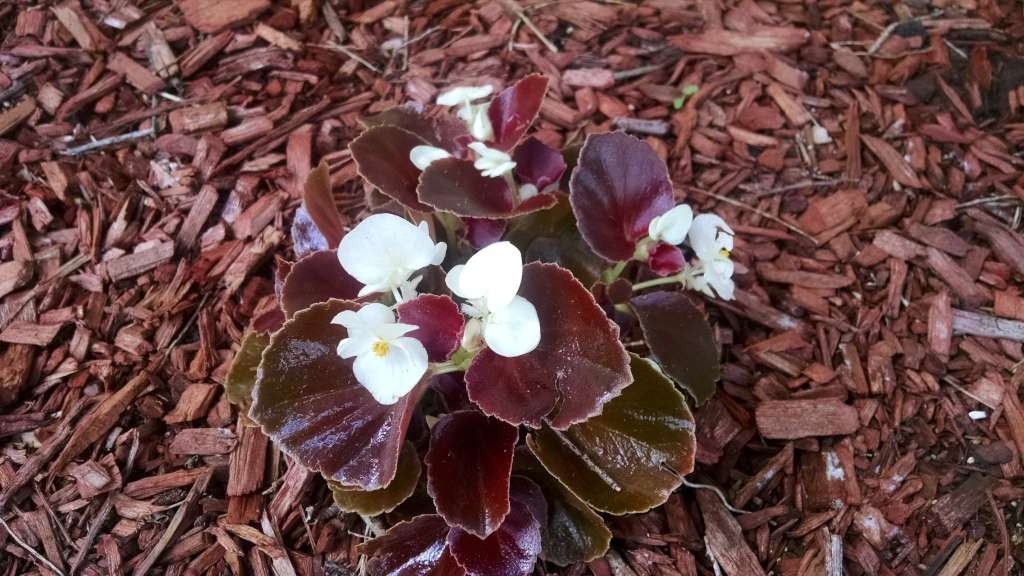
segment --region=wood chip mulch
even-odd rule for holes
[[[622,129],[644,137],[669,161],[681,199],[724,215],[737,231],[737,300],[707,303],[723,347],[724,375],[717,396],[698,411],[699,465],[689,482],[720,487],[732,511],[712,489],[687,487],[657,510],[611,521],[616,538],[606,558],[564,569],[540,565],[536,573],[604,576],[713,574],[999,576],[1020,574],[1024,556],[1024,236],[1020,234],[1024,193],[1024,12],[1018,0],[653,0],[633,1],[291,0],[6,0],[0,4],[0,564],[0,576],[42,574],[356,574],[362,522],[338,513],[321,481],[286,461],[257,429],[241,427],[219,387],[246,323],[273,293],[273,260],[290,256],[288,229],[302,178],[322,158],[330,164],[337,198],[353,221],[380,199],[364,190],[346,149],[361,116],[407,101],[427,103],[452,82],[508,81],[536,71],[553,79],[537,128],[545,143],[577,144],[590,132]]]

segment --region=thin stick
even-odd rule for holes
[[[750,511],[740,509],[732,506],[720,489],[712,485],[700,484],[691,482],[684,477],[683,480],[683,484],[688,487],[696,489],[705,489],[713,491],[720,499],[725,507],[730,511],[737,514],[748,514]]]
[[[31,547],[17,536],[0,514],[0,523],[14,541],[17,544],[26,551],[49,570],[55,574],[62,576],[66,576],[63,572],[45,557]]]
[[[559,49],[551,42],[526,14],[524,10],[513,0],[501,0],[501,4],[509,11],[513,13],[517,18],[523,22],[527,27],[541,42],[549,50],[555,53],[559,53]]]
[[[381,69],[349,49],[339,44],[333,42],[329,42],[326,44],[317,44],[317,46],[339,52],[345,55],[378,74],[381,74]]]
[[[155,136],[155,128],[151,126],[148,128],[134,131],[120,135],[110,137],[95,141],[65,150],[63,154],[69,156],[77,156],[88,152],[134,140]]]
[[[778,217],[742,202],[708,191],[693,187],[687,187],[687,190],[694,191],[709,196],[726,203],[745,209],[779,224],[811,241],[816,247],[820,244],[815,238],[798,227],[786,222]]]

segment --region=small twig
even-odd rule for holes
[[[513,13],[541,42],[549,50],[555,53],[559,53],[558,47],[553,44],[534,23],[520,6],[513,0],[501,0],[501,4],[509,11]]]
[[[693,187],[687,187],[687,190],[694,191],[709,196],[726,203],[745,209],[779,224],[807,239],[811,241],[815,246],[819,245],[818,240],[798,227],[787,222],[776,216],[740,201],[736,200],[708,191]]]
[[[684,477],[683,480],[683,484],[689,488],[698,489],[705,489],[713,491],[720,499],[725,507],[730,511],[737,514],[747,514],[751,512],[749,511],[737,508],[731,505],[722,491],[718,488],[712,485],[700,484],[691,482]]]
[[[150,126],[149,128],[138,130],[123,134],[106,138],[64,150],[63,154],[69,156],[77,156],[88,152],[134,140],[155,136],[155,126]]]
[[[805,188],[818,187],[825,187],[832,186],[844,183],[851,183],[856,181],[846,177],[842,178],[819,180],[806,180],[765,190],[758,191],[755,186],[744,184],[740,185],[739,188],[748,192],[752,192],[755,198],[759,199],[763,197]]]
[[[66,576],[63,572],[44,556],[35,550],[22,540],[18,536],[10,527],[4,518],[0,514],[0,523],[10,536],[12,540],[32,556],[39,562],[43,564],[48,570],[59,576]]]
[[[613,77],[616,81],[630,79],[636,77],[645,75],[663,68],[671,62],[664,62],[666,63],[648,65],[626,70],[615,72],[613,73]]]
[[[167,348],[161,360],[161,362],[165,361],[176,347],[185,334],[190,329],[197,319],[199,314],[211,295],[211,292],[206,292],[193,314],[182,328],[174,339]]]
[[[329,42],[326,44],[317,44],[316,46],[336,51],[343,54],[374,72],[378,74],[382,72],[380,68],[357,54],[351,50],[339,44],[333,42]]]
[[[869,48],[867,54],[874,55],[891,36],[900,25],[916,21],[920,22],[937,18],[943,14],[943,11],[939,11],[932,14],[925,16],[902,21],[894,22],[886,27],[875,41]]]

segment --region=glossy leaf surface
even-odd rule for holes
[[[666,374],[691,394],[699,405],[708,400],[715,392],[720,370],[717,347],[711,327],[703,313],[691,303],[687,296],[678,292],[656,291],[633,298],[631,302],[652,354]]]
[[[247,413],[251,403],[251,393],[256,381],[257,371],[264,350],[268,345],[270,338],[267,334],[255,331],[248,331],[243,338],[224,382],[225,394],[229,402],[238,407],[241,414]]]
[[[580,232],[593,249],[601,256],[611,261],[629,260],[634,254],[636,242],[647,235],[650,221],[675,206],[672,186],[665,164],[647,144],[636,138],[619,132],[589,135],[570,181],[570,199]]]
[[[401,451],[395,476],[385,488],[369,491],[350,488],[329,479],[328,484],[335,503],[341,510],[367,516],[374,516],[391,511],[413,494],[421,474],[421,464],[415,448],[411,443],[405,442]]]
[[[300,205],[296,210],[291,227],[291,234],[293,245],[293,251],[298,259],[314,252],[326,250],[330,250],[329,242],[313,221],[305,207]]]
[[[537,461],[535,456],[524,446],[517,450],[513,472],[531,479],[541,490],[546,501],[547,515],[542,527],[543,540],[542,558],[560,566],[566,566],[579,562],[588,562],[602,556],[607,552],[612,535],[602,518],[558,481]]]
[[[504,150],[511,150],[522,138],[539,113],[548,85],[548,79],[540,75],[530,75],[519,80],[512,86],[499,93],[491,102],[488,109],[488,114],[494,133],[494,147]]]
[[[412,300],[400,304],[397,308],[399,322],[419,327],[407,335],[420,341],[426,349],[431,362],[444,362],[459,348],[464,326],[464,318],[458,306],[450,297],[427,294],[423,294]]]
[[[694,421],[683,396],[667,378],[649,361],[632,355],[631,367],[635,380],[621,395],[607,404],[600,415],[562,431],[545,428],[527,437],[528,445],[546,469],[576,495],[594,508],[614,514],[641,512],[662,504],[681,483],[684,475],[692,471],[695,453]]]
[[[458,528],[453,528],[448,537],[450,551],[469,576],[526,576],[531,573],[541,550],[541,525],[531,512],[530,508],[522,501],[513,501],[508,514],[498,529],[485,539],[481,539]]]
[[[469,136],[465,123],[449,114],[442,114],[432,117],[427,117],[422,111],[418,111],[414,105],[404,105],[390,109],[369,117],[362,118],[361,123],[368,129],[381,126],[392,126],[400,128],[419,136],[430,145],[448,150],[454,154],[460,146],[456,142]]]
[[[404,129],[389,125],[383,125],[368,130],[350,143],[349,149],[361,175],[384,194],[413,210],[422,211],[431,210],[417,199],[417,188],[421,171],[410,161],[410,151],[416,146],[429,144],[426,140]]]
[[[559,181],[566,169],[566,164],[561,153],[557,150],[546,145],[532,136],[517,147],[512,156],[516,164],[514,171],[517,181],[521,184],[532,184],[539,190],[543,190],[550,185]]]
[[[350,276],[341,266],[336,254],[333,250],[314,252],[293,264],[289,273],[285,279],[281,295],[281,306],[288,317],[314,304],[335,298],[341,300],[354,300],[363,285]]]
[[[435,425],[431,434],[430,448],[425,458],[427,469],[427,490],[434,500],[438,512],[453,527],[457,526],[481,538],[488,536],[500,525],[509,511],[509,485],[513,455],[519,432],[515,427],[475,411],[460,411],[443,416]]]
[[[394,526],[383,535],[359,546],[359,551],[371,557],[366,566],[368,576],[463,576],[467,573],[454,559],[448,550],[447,541],[450,530],[444,519],[437,515],[422,515]]]
[[[602,406],[631,383],[628,357],[618,338],[618,327],[611,323],[586,288],[575,279],[569,271],[552,264],[530,263],[524,267],[520,295],[532,303],[537,311],[541,329],[541,338],[538,347],[525,355],[509,358],[500,356],[487,349],[482,350],[473,361],[466,374],[467,390],[470,397],[484,412],[516,425],[523,424],[536,428],[545,422],[561,430],[600,412]]]
[[[437,209],[464,217],[481,218],[506,218],[548,208],[558,201],[553,194],[538,194],[518,203],[505,179],[485,177],[474,167],[473,162],[452,157],[435,161],[423,171],[418,188],[419,200]]]
[[[351,361],[342,360],[336,353],[337,343],[346,336],[346,329],[330,322],[341,310],[354,309],[354,303],[332,300],[300,311],[275,334],[265,352],[254,391],[250,417],[262,426],[265,433],[301,464],[347,486],[373,491],[387,486],[394,476],[408,423],[425,386],[419,386],[394,405],[381,405],[358,383],[352,371]]]
[[[467,241],[473,247],[479,249],[496,242],[501,239],[507,227],[507,220],[501,220],[478,218],[463,218],[463,233]]]
[[[344,234],[344,226],[339,212],[333,198],[329,171],[326,162],[321,162],[318,167],[309,173],[304,184],[303,205],[316,228],[325,239],[327,244],[327,248],[332,249],[336,247]]]

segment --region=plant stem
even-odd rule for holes
[[[602,275],[605,283],[610,284],[620,277],[625,268],[629,263],[629,261],[619,261],[612,267],[605,270]]]
[[[682,282],[682,276],[679,274],[674,275],[661,278],[657,278],[632,285],[632,290],[635,292],[648,288],[663,285]]]

